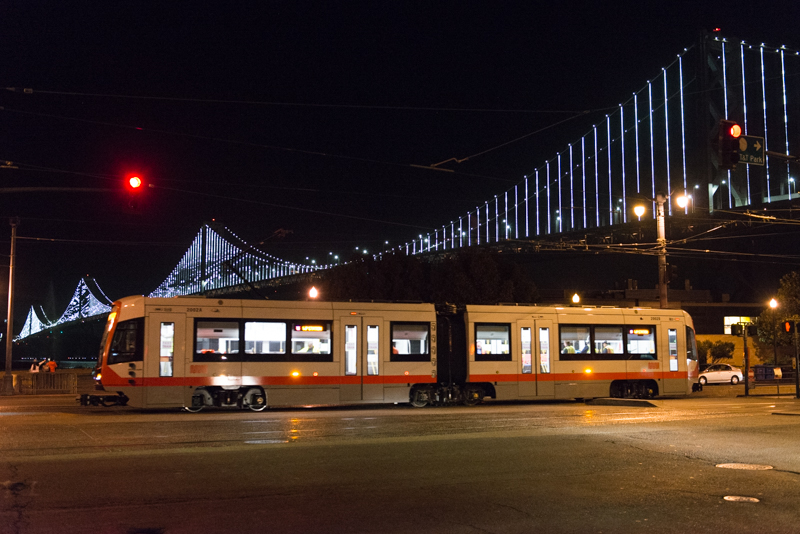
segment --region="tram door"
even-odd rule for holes
[[[521,371],[519,383],[519,397],[539,396],[554,397],[554,383],[552,377],[552,369],[553,347],[558,345],[552,345],[553,328],[552,321],[537,319],[532,321],[520,321],[518,325],[520,336],[521,358],[520,357]]]
[[[388,334],[383,326],[383,319],[375,317],[350,317],[344,318],[341,322],[342,331],[339,336],[339,343],[343,344],[344,374],[343,380],[340,390],[340,401],[363,401],[383,400],[383,383],[381,373],[381,348],[389,345],[381,341]]]
[[[149,406],[178,406],[183,405],[184,369],[183,360],[185,353],[185,315],[173,313],[152,313],[147,318],[148,325],[144,368],[144,378],[145,392],[144,405]]]

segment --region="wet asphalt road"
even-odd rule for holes
[[[743,386],[713,386],[690,398],[612,404],[565,402],[486,404],[473,408],[462,407],[414,409],[404,406],[313,408],[256,412],[209,411],[193,414],[171,411],[141,411],[129,408],[78,407],[71,397],[0,398],[0,491],[0,533],[99,532],[115,533],[172,532],[635,532],[798,532],[800,489],[800,402],[791,397],[762,396],[738,397]],[[772,469],[728,469],[715,466],[727,463],[768,466]],[[759,500],[751,503],[725,500],[725,496]]]

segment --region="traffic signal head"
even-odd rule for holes
[[[128,201],[128,208],[134,212],[139,211],[141,199],[144,194],[145,185],[142,177],[137,174],[128,174],[124,180],[124,187],[127,193]]]
[[[125,183],[126,189],[130,192],[138,192],[142,190],[144,183],[141,177],[137,175],[131,175],[125,178]]]
[[[725,120],[720,120],[717,147],[717,153],[720,170],[733,170],[739,161],[739,138],[742,134],[742,129],[740,125],[733,121]]]
[[[785,321],[782,326],[785,333],[794,333],[795,331],[795,323],[792,321]]]

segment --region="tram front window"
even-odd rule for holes
[[[109,352],[108,361],[108,365],[113,364],[143,360],[144,318],[138,318],[132,320],[120,322],[117,326],[113,336]]]

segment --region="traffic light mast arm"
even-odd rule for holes
[[[765,154],[769,156],[794,162],[797,162],[798,156],[780,153],[775,152],[767,150]]]

